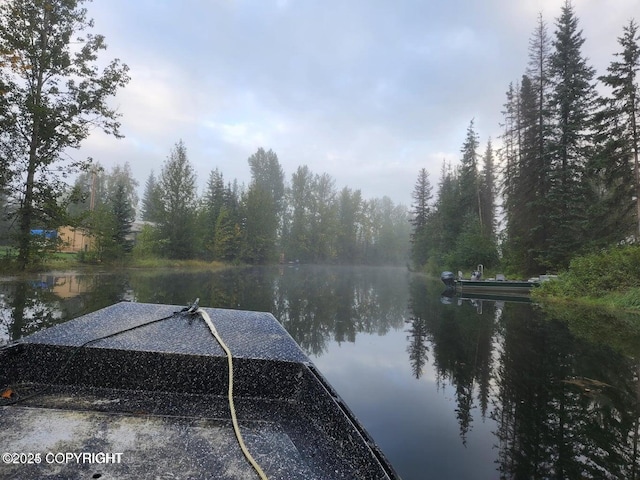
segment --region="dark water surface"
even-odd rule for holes
[[[592,311],[544,310],[528,303],[458,300],[448,302],[441,298],[442,284],[398,268],[306,267],[232,269],[219,272],[132,272],[87,275],[64,273],[39,276],[28,281],[0,280],[0,345],[41,329],[123,300],[184,305],[199,297],[203,306],[269,311],[275,315],[341,395],[380,446],[403,479],[586,478],[640,478],[638,457],[640,385],[640,335],[632,320]]]

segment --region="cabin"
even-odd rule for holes
[[[73,253],[83,251],[87,251],[92,248],[94,239],[93,238],[86,229],[78,227],[65,226],[58,228],[58,237],[61,242],[59,249],[59,251],[67,253]]]

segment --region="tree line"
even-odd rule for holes
[[[394,263],[404,262],[408,254],[407,210],[387,198],[364,200],[360,191],[346,187],[338,191],[330,175],[313,173],[305,166],[298,168],[287,185],[275,152],[260,149],[249,158],[252,179],[248,187],[225,181],[221,171],[212,171],[202,197],[197,194],[195,172],[187,157],[185,144],[177,142],[157,179],[152,173],[147,181],[142,206],[143,218],[150,222],[133,246],[130,227],[135,217],[137,183],[126,164],[107,173],[91,159],[77,161],[68,156],[69,149],[78,148],[95,126],[119,139],[120,115],[107,101],[129,82],[128,67],[117,59],[108,63],[98,62],[98,56],[106,47],[104,36],[92,33],[93,21],[88,18],[84,0],[8,0],[0,4],[0,209],[0,237],[3,245],[17,246],[17,264],[21,270],[40,259],[47,246],[32,232],[54,230],[65,225],[84,228],[94,238],[92,250],[82,255],[91,260],[119,259],[132,251],[139,255],[158,255],[174,258],[198,258],[255,263],[271,262],[281,257],[303,262]],[[69,190],[66,178],[77,174],[75,185]]]
[[[605,74],[598,76],[583,52],[584,37],[572,4],[567,0],[556,19],[553,35],[541,14],[530,38],[527,68],[521,79],[508,85],[503,113],[501,147],[494,151],[489,140],[480,166],[479,145],[473,122],[469,125],[459,166],[443,165],[436,198],[432,201],[432,188],[427,170],[420,171],[413,193],[411,251],[414,264],[448,267],[452,269],[467,268],[479,263],[491,266],[497,265],[514,272],[534,274],[566,268],[573,256],[616,244],[635,241],[640,229],[639,99],[640,41],[637,23],[632,19],[623,28],[618,41],[619,47]],[[499,202],[502,209],[497,223],[496,209]]]
[[[407,207],[393,203],[388,197],[365,200],[360,191],[345,187],[338,191],[332,177],[325,173],[316,175],[306,166],[299,166],[288,183],[275,151],[260,148],[248,158],[252,179],[247,187],[236,180],[226,181],[222,172],[217,168],[211,171],[202,195],[197,195],[197,178],[183,142],[179,141],[173,147],[158,177],[152,172],[146,181],[141,206],[141,218],[148,222],[137,246],[139,252],[179,259],[193,258],[259,264],[277,261],[315,263],[382,264],[407,263],[409,230]]]
[[[298,167],[288,183],[275,151],[260,148],[248,158],[251,174],[250,185],[239,184],[237,180],[227,181],[218,167],[211,171],[202,195],[198,194],[196,173],[189,159],[184,142],[178,141],[171,150],[158,176],[152,171],[146,181],[139,215],[145,223],[134,244],[132,237],[132,226],[136,217],[138,182],[132,177],[129,165],[116,166],[108,173],[98,164],[78,176],[69,197],[61,200],[67,207],[67,219],[76,227],[82,227],[91,234],[94,241],[91,251],[82,254],[82,259],[106,261],[119,259],[132,252],[138,257],[215,260],[231,263],[263,264],[281,261],[298,263],[403,264],[408,260],[409,230],[407,207],[395,204],[388,198],[365,200],[360,191],[345,187],[338,191],[332,177],[326,173],[315,174],[306,166]]]

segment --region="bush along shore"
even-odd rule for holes
[[[551,301],[588,303],[605,307],[618,308],[640,312],[640,245],[626,245],[613,247],[597,253],[592,253],[576,257],[571,261],[568,270],[560,274],[557,279],[544,283],[532,293],[535,301]]]

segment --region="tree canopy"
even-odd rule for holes
[[[63,154],[69,149],[77,148],[95,126],[114,136],[120,137],[118,112],[106,101],[128,82],[128,67],[117,59],[110,62],[103,68],[99,67],[98,54],[106,48],[104,36],[89,32],[94,26],[80,0],[8,0],[0,3],[0,143],[3,161],[2,178],[5,182],[9,179],[13,181],[17,207],[12,213],[17,216],[19,225],[19,263],[24,269],[30,261],[31,229],[35,226],[51,228],[59,225],[62,212],[55,204],[65,186],[61,179],[75,169],[87,166],[85,161],[65,161]]]

